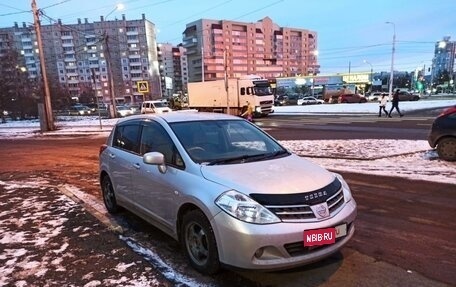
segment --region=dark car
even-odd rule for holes
[[[288,103],[288,97],[285,95],[280,95],[276,96],[276,97],[274,101],[274,105],[276,106],[280,106],[287,105]]]
[[[430,132],[428,136],[428,141],[431,147],[437,149],[437,152],[440,158],[447,161],[456,161],[456,105],[443,111],[434,121]]]
[[[344,94],[340,96],[339,95],[338,102],[341,103],[363,103],[367,102],[367,99],[365,97],[358,94]]]
[[[400,91],[399,94],[399,101],[418,101],[420,99],[420,95],[419,94],[411,93],[407,91]]]

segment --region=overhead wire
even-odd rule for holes
[[[337,60],[349,57],[363,57],[388,55],[389,51],[381,52],[372,52],[371,49],[380,47],[390,46],[392,43],[380,43],[371,45],[348,47],[340,47],[318,50],[323,54],[318,56],[318,60]],[[427,52],[417,45],[426,44],[435,44],[435,42],[427,41],[397,41],[397,50],[409,53],[420,54],[424,54]],[[193,15],[174,22],[166,26],[165,28],[171,26],[181,23],[188,19],[190,19],[194,16],[220,7],[232,1],[233,0],[229,0],[217,4],[200,12]],[[284,1],[282,0],[278,0],[263,6],[237,17],[234,18],[230,21],[234,21],[262,10],[273,6]],[[175,0],[164,0],[128,10],[134,10],[158,5],[170,2]],[[71,1],[69,0],[64,0],[41,9],[40,10],[53,7]],[[60,24],[64,27],[78,33],[85,33],[76,29],[75,29],[68,25],[64,25]],[[59,21],[50,17],[43,12],[43,16],[51,22],[55,22]],[[110,41],[116,41],[120,44],[120,41],[114,37],[110,37]],[[139,0],[131,0],[129,1],[124,1],[124,3],[132,3]],[[24,11],[26,10],[14,13],[26,13],[32,11]],[[182,38],[175,38],[167,41],[169,41]],[[198,33],[203,33],[205,29],[204,29]],[[102,8],[107,8],[107,6],[103,6]],[[8,5],[1,4],[0,5],[6,6]]]

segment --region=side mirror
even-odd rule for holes
[[[153,165],[157,165],[158,169],[161,173],[165,173],[167,169],[165,162],[165,159],[163,154],[158,152],[149,152],[143,155],[143,162],[147,164]]]

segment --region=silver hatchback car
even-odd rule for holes
[[[214,274],[224,265],[246,269],[275,270],[295,267],[323,259],[343,247],[354,234],[354,222],[356,215],[356,203],[347,184],[342,177],[289,152],[270,136],[255,125],[241,118],[222,114],[190,112],[172,112],[174,113],[139,115],[119,120],[104,145],[100,149],[100,179],[104,203],[109,212],[115,213],[124,208],[140,216],[180,242],[191,265],[201,273]]]

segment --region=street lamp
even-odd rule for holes
[[[369,64],[371,68],[370,73],[371,88],[371,92],[372,92],[373,78],[373,67],[371,63],[369,61],[365,60],[362,62]]]
[[[117,11],[121,11],[125,8],[124,4],[120,3],[118,4],[117,4],[113,10],[108,13],[105,17],[105,19],[114,12]]]
[[[389,90],[389,94],[390,98],[392,96],[393,88],[393,81],[394,63],[395,45],[396,37],[396,33],[395,24],[392,22],[388,22],[390,21],[384,23],[388,24],[392,24],[393,26],[393,33],[392,48],[391,67],[390,73]]]

